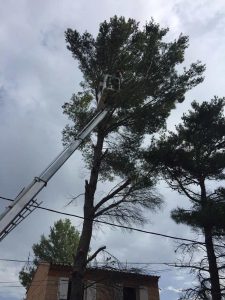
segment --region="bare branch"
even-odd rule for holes
[[[177,182],[178,182],[179,186],[186,196],[194,202],[198,202],[198,200],[190,195],[190,194],[184,186],[182,182],[181,183],[181,179],[180,181],[177,176],[173,174],[171,174],[170,170],[167,169],[168,171],[171,175],[172,176],[174,177]]]
[[[95,258],[98,254],[100,252],[106,249],[106,246],[103,246],[101,247],[97,250],[87,259],[86,264],[87,264]]]
[[[65,206],[66,208],[68,206],[77,199],[81,196],[82,196],[85,194],[83,193],[80,194],[72,198],[72,200],[68,202]]]
[[[100,216],[107,211],[111,210],[111,209],[119,206],[119,203],[120,205],[123,201],[124,203],[124,198],[122,198],[122,199],[116,202],[115,202],[108,206],[102,209],[94,215],[94,218],[96,218]]]
[[[101,200],[95,205],[94,210],[95,212],[105,203],[109,200],[111,199],[117,194],[129,185],[131,181],[130,179],[127,179],[124,183],[111,193],[109,194]]]

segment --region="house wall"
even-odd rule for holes
[[[94,300],[98,299],[96,297],[97,290],[96,283],[93,281],[87,281],[86,283],[87,287],[84,291],[84,295],[83,299],[86,300]]]
[[[48,278],[46,286],[46,292],[44,300],[58,300],[58,292],[59,278],[54,276],[48,276]],[[43,299],[38,299],[41,300]]]
[[[95,281],[97,282],[96,287],[96,298],[93,300],[123,300],[123,287],[132,287],[136,289],[137,293],[137,300],[159,300],[158,278],[151,277],[151,279],[147,278],[146,279],[142,278],[140,279],[137,277],[129,278],[129,276],[125,276],[128,278],[123,278],[123,275],[119,276],[117,275],[116,279],[113,275],[110,279],[107,275],[107,273],[102,272],[102,274],[86,274],[88,278],[94,280],[93,275],[95,276]],[[90,300],[89,298],[84,300]],[[117,284],[114,283],[117,282]]]
[[[84,300],[123,300],[123,287],[134,287],[137,291],[137,300],[159,300],[158,277],[156,276],[138,276],[137,274],[113,273],[102,270],[87,270],[85,277],[87,281],[87,285],[96,282],[84,292]],[[36,272],[31,285],[28,291],[26,300],[59,300],[59,292],[60,278],[69,278],[71,273],[71,268],[63,266],[51,266],[47,263],[41,263]]]
[[[96,287],[96,300],[112,300],[116,299],[120,300],[121,298],[121,292],[113,287],[112,285],[97,284]]]
[[[47,263],[41,263],[35,274],[33,279],[31,285],[28,290],[26,300],[45,300],[45,297],[47,288],[47,284],[49,267],[50,265]]]
[[[148,288],[148,293],[149,299],[147,300],[160,300],[159,289],[157,284],[157,287],[154,287],[154,286],[150,288]]]
[[[95,300],[122,300],[123,298],[123,286],[122,284],[119,288],[119,286],[113,288],[112,286],[97,285],[96,292],[96,298],[92,298]],[[158,289],[152,287],[144,286],[140,286],[124,285],[125,286],[133,287],[136,288],[137,292],[137,300],[159,300],[159,293]],[[92,300],[93,299],[87,299],[86,298],[83,300]]]

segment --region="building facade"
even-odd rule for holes
[[[84,300],[159,300],[158,276],[145,275],[138,273],[102,268],[88,268],[85,274],[84,291]],[[69,280],[72,270],[71,266],[60,265],[58,264],[52,264],[43,262],[39,264],[31,284],[27,292],[26,300],[67,300]]]

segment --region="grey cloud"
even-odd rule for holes
[[[1,22],[0,37],[0,95],[4,105],[0,104],[0,194],[12,198],[50,163],[62,148],[61,131],[68,121],[62,114],[61,104],[70,99],[73,92],[77,90],[82,77],[64,41],[64,32],[68,27],[75,28],[82,32],[86,30],[96,35],[99,22],[115,14],[134,17],[143,24],[152,16],[163,26],[171,27],[170,38],[177,37],[180,32],[190,34],[190,47],[187,53],[187,64],[201,58],[208,66],[205,82],[187,95],[187,100],[173,111],[168,122],[170,128],[177,124],[183,112],[189,108],[191,100],[196,98],[200,101],[208,99],[215,94],[225,95],[225,89],[223,80],[225,69],[224,61],[225,45],[221,38],[221,30],[223,24],[222,1],[212,2],[208,9],[199,5],[202,1],[197,0],[191,6],[191,1],[155,1],[135,0],[127,1],[99,0],[94,2],[69,0],[56,2],[52,0],[45,1],[25,0],[17,2],[9,0],[1,6],[0,17]],[[103,244],[107,246],[107,250],[123,261],[166,261],[175,260],[174,250],[177,244],[169,240],[136,233],[129,233],[102,226],[95,229],[92,244],[92,250]],[[75,204],[65,207],[65,205],[71,197],[83,192],[84,180],[88,174],[82,162],[81,154],[77,152],[66,164],[52,180],[38,198],[43,202],[43,206],[82,215],[82,197]],[[47,234],[51,225],[61,216],[37,210],[1,242],[0,257],[26,259],[33,243],[38,241],[42,233]],[[148,230],[193,238],[193,233],[184,226],[177,226],[170,218],[170,211],[179,204],[189,204],[163,185],[159,187],[167,203],[163,211],[156,214],[149,214],[150,223],[144,227]],[[182,281],[177,278],[181,273],[187,282],[188,276],[177,271],[161,271],[160,285],[163,289],[161,299],[171,300],[176,297],[174,292],[164,290],[167,286],[172,286],[176,289],[181,287]],[[15,265],[4,264],[9,271],[8,279],[13,281],[20,267]],[[0,298],[13,299],[0,289]],[[70,218],[75,225],[81,228],[81,220]],[[1,211],[8,204],[1,201]],[[151,267],[150,272],[159,268]],[[100,186],[99,193],[105,190]],[[16,295],[12,287],[12,295]],[[215,21],[216,26],[212,26]]]
[[[6,102],[8,97],[7,96],[7,92],[5,88],[3,87],[5,86],[0,86],[0,106],[0,107],[2,111],[2,107],[1,106],[3,106],[5,102]],[[0,112],[1,114],[1,111]]]
[[[173,8],[174,11],[182,23],[184,29],[192,34],[193,37],[198,37],[204,35],[209,35],[213,32],[220,30],[224,30],[225,15],[224,10],[225,6],[222,1],[218,1],[215,6],[211,1],[200,2],[202,1],[194,1],[196,2],[190,1],[181,1],[175,4]]]

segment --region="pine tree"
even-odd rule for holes
[[[200,104],[193,102],[192,107],[188,114],[184,114],[182,118],[183,124],[176,126],[176,132],[171,132],[164,136],[153,144],[145,155],[146,160],[151,164],[155,165],[161,172],[162,177],[167,181],[171,188],[186,196],[191,202],[190,210],[179,208],[172,211],[172,218],[178,223],[186,224],[203,233],[205,240],[205,246],[208,265],[209,279],[201,277],[199,293],[210,293],[213,300],[222,300],[223,289],[220,285],[219,270],[223,269],[218,264],[216,254],[219,249],[214,245],[218,243],[218,237],[224,236],[225,224],[225,189],[222,187],[213,188],[212,182],[219,182],[225,179],[225,119],[224,115],[225,99],[216,97],[209,102],[204,102]],[[199,264],[199,275],[207,270]]]
[[[89,180],[85,180],[84,205],[84,215],[85,219],[77,252],[75,256],[70,300],[82,300],[82,281],[87,262],[87,255],[92,235],[93,225],[93,220],[110,218],[112,222],[129,223],[144,223],[143,212],[147,209],[154,209],[160,205],[160,198],[154,193],[155,175],[153,170],[149,173],[142,168],[141,151],[143,143],[146,137],[162,129],[168,116],[177,103],[183,101],[185,92],[203,81],[202,74],[205,68],[200,62],[194,63],[182,72],[178,72],[176,67],[184,61],[184,53],[188,45],[188,37],[181,35],[174,42],[165,42],[164,38],[168,32],[168,28],[162,28],[152,20],[141,29],[135,20],[114,16],[109,22],[105,21],[100,24],[99,31],[95,39],[88,31],[81,35],[77,30],[67,29],[66,34],[67,47],[78,62],[85,81],[81,84],[83,91],[73,95],[71,101],[64,104],[63,108],[65,113],[74,124],[65,127],[63,134],[63,139],[65,144],[73,140],[88,120],[92,118],[95,113],[99,98],[99,85],[105,74],[115,75],[119,70],[123,75],[123,79],[120,92],[113,96],[115,108],[101,123],[82,146],[81,150],[90,173]],[[115,182],[115,187],[102,198],[96,196],[98,180]]]

